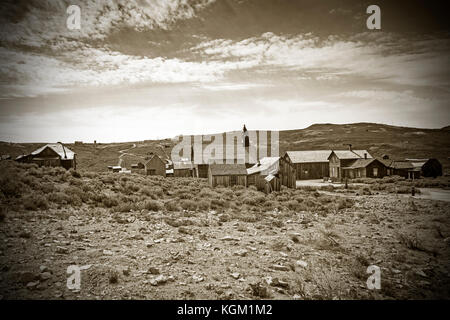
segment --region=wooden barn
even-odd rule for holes
[[[351,179],[356,178],[382,178],[387,175],[388,168],[382,161],[372,158],[368,158],[366,159],[359,159],[355,160],[346,167],[342,167],[342,177]]]
[[[54,166],[52,167],[60,166],[69,169],[71,168],[76,169],[76,154],[71,150],[66,147],[61,143],[56,143],[54,144],[48,144],[34,151],[27,155],[23,155],[16,158],[16,161],[20,162],[31,163],[35,163],[40,166]]]
[[[259,160],[257,164],[247,169],[247,184],[256,186],[258,190],[265,191],[267,187],[266,184],[270,182],[270,191],[279,191],[282,185],[291,188],[295,188],[296,184],[296,178],[295,169],[288,155],[281,157],[265,157]]]
[[[145,174],[148,175],[153,175],[166,176],[166,165],[165,161],[161,159],[158,155],[154,154],[145,164]]]
[[[420,172],[421,176],[426,177],[433,177],[442,176],[443,172],[442,168],[442,164],[436,159],[434,158],[430,158],[432,159],[405,159],[405,160],[410,162],[413,166],[415,169],[420,170]]]
[[[231,186],[238,185],[247,186],[247,170],[245,164],[211,164],[209,166],[208,179],[210,186],[214,187],[219,185],[224,186]]]
[[[189,162],[174,162],[173,165],[173,176],[176,177],[196,177],[197,173],[196,166]]]
[[[367,150],[352,150],[351,148],[348,150],[335,150],[331,151],[331,153],[328,158],[329,162],[329,177],[334,180],[340,180],[344,177],[343,175],[342,168],[346,167],[350,167],[353,162],[358,159],[369,159],[373,158],[368,152]]]
[[[333,150],[310,150],[308,151],[287,151],[286,153],[290,158],[296,170],[296,179],[299,180],[317,179],[321,179],[325,177],[329,177],[329,162],[328,158]]]

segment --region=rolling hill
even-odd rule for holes
[[[448,126],[441,129],[425,129],[402,127],[371,123],[354,123],[352,124],[314,124],[307,128],[280,132],[280,153],[291,150],[345,149],[349,147],[345,144],[351,144],[354,149],[366,149],[375,157],[385,154],[389,155],[391,159],[418,158],[436,158],[440,160],[446,172],[450,172],[450,131]],[[167,139],[163,140],[148,140],[136,142],[101,144],[96,145],[90,144],[75,145],[70,143],[66,145],[77,153],[78,168],[83,170],[98,171],[106,171],[108,165],[117,165],[122,151],[122,166],[129,168],[131,164],[139,161],[143,162],[152,152],[166,158],[169,155],[174,144],[172,140]],[[34,150],[43,144],[31,143],[14,143],[0,142],[0,154],[9,154],[14,157]]]

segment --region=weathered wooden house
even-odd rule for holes
[[[328,158],[329,162],[329,175],[331,179],[336,180],[340,180],[344,177],[342,168],[346,167],[350,167],[352,163],[359,159],[369,159],[373,158],[368,152],[367,150],[352,150],[351,148],[348,150],[332,150],[332,151]]]
[[[165,161],[161,159],[158,155],[154,154],[145,164],[145,174],[148,175],[157,175],[165,177],[166,175]]]
[[[189,162],[174,162],[173,165],[173,176],[176,177],[195,177],[197,176],[197,172],[196,167],[195,165]]]
[[[40,166],[54,166],[52,167],[60,166],[69,169],[71,168],[76,169],[76,154],[71,150],[66,147],[61,143],[56,143],[54,144],[48,144],[34,151],[27,155],[23,155],[16,158],[16,161],[21,162],[30,163],[34,163]]]
[[[388,166],[388,175],[395,175],[403,177],[409,179],[416,179],[420,178],[420,168],[416,168],[410,161],[401,161],[395,160],[390,162]]]
[[[442,168],[442,164],[436,159],[435,158],[431,158],[429,159],[405,159],[405,160],[410,162],[413,166],[416,169],[420,170],[420,172],[421,176],[426,177],[433,177],[442,176],[443,172]]]
[[[247,167],[243,164],[210,164],[209,167],[208,179],[210,186],[214,187],[219,185],[227,187],[237,185],[247,186]]]
[[[309,150],[307,151],[288,151],[286,152],[295,167],[296,171],[296,179],[299,180],[317,179],[321,179],[325,177],[329,177],[329,162],[328,158],[333,150]]]
[[[259,160],[257,164],[247,169],[247,184],[256,186],[258,190],[265,191],[267,182],[271,184],[270,191],[279,191],[282,185],[291,188],[296,188],[296,176],[295,169],[288,155],[281,157],[265,157]]]
[[[381,161],[377,159],[373,158],[369,158],[365,159],[359,159],[355,160],[346,167],[342,167],[342,177],[351,179],[356,178],[382,178],[387,175],[388,167]]]

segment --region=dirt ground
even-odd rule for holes
[[[264,213],[258,221],[227,219],[212,209],[202,212],[155,212],[143,210],[123,214],[119,217],[105,209],[92,210],[88,207],[9,212],[0,223],[0,294],[3,299],[297,299],[422,299],[450,297],[450,214],[448,202],[424,199],[413,199],[408,195],[382,194],[356,196],[352,193],[336,192],[336,196],[354,198],[354,206],[338,212],[326,214],[313,214],[305,212],[286,214],[275,211]],[[69,265],[86,266],[81,272],[81,290],[67,289],[68,269]],[[381,290],[368,290],[366,282],[370,275],[366,271],[369,264],[381,267]],[[168,224],[166,219],[169,214],[174,220]]]

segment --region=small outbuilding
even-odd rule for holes
[[[237,185],[247,186],[247,169],[245,164],[209,164],[208,179],[210,186],[214,187],[218,185],[227,186],[225,187]]]
[[[165,161],[162,160],[158,155],[154,154],[145,164],[145,174],[148,175],[157,175],[165,177],[166,175],[166,166]]]
[[[176,177],[196,177],[197,173],[196,172],[196,167],[190,162],[174,162],[173,165],[173,176]]]

